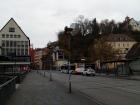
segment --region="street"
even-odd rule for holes
[[[111,78],[104,77],[98,76],[91,77],[87,76],[77,75],[72,75],[71,79],[72,85],[72,92],[76,92],[94,101],[96,101],[97,104],[102,105],[140,105],[140,81],[130,80],[123,79]],[[62,84],[68,87],[68,79],[69,75],[68,74],[64,74],[58,71],[53,71],[52,73],[52,77],[53,81],[57,81]],[[49,71],[48,71],[44,74],[49,77]],[[42,74],[45,71],[41,71]]]

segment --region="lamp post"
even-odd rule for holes
[[[85,61],[86,59],[85,58],[81,58],[82,63],[83,61],[84,67],[84,71],[85,69],[85,64],[86,66]]]
[[[52,67],[52,61],[53,63],[52,56],[52,51],[53,47],[51,45],[48,47],[50,51],[48,62],[49,64],[49,70],[50,68],[49,73],[50,71],[50,75],[49,78],[50,76],[49,81],[52,81],[52,69],[51,71]]]
[[[68,61],[68,74],[69,72],[68,81],[69,93],[73,92],[72,91],[71,86],[71,75],[70,68],[71,70],[70,64],[71,52],[70,54],[71,50],[71,45],[70,47],[71,41],[71,31],[74,29],[66,27],[65,28],[65,34],[68,35],[68,40],[69,38],[68,43],[69,52]]]

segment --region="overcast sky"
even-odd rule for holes
[[[87,18],[91,19],[96,17],[98,21],[108,18],[109,19],[114,19],[117,21],[123,21],[126,16],[132,17],[136,20],[140,20],[140,0],[0,0],[0,14],[1,12],[0,19],[0,27],[1,29],[12,16],[29,38],[34,45],[34,47],[45,47],[49,41],[53,41],[57,40],[57,33],[61,30],[63,30],[66,25],[69,26],[71,22],[72,23],[74,22],[75,18],[79,16],[80,15],[84,15],[86,19]]]

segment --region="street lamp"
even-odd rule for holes
[[[71,42],[71,31],[74,29],[66,27],[65,26],[65,30],[64,28],[66,34],[70,36],[69,37],[68,40],[69,38],[68,45],[69,50],[68,63],[68,71],[69,75],[68,80],[69,87],[68,85],[69,89],[69,93],[71,93],[72,92],[71,87],[71,76],[70,69],[71,69],[70,65],[70,61],[71,55],[70,56],[71,52],[70,54],[71,46],[70,47]]]
[[[85,58],[81,58],[82,63],[83,61],[84,67],[84,71],[85,69],[85,61],[86,59]]]
[[[49,70],[50,68],[49,73],[50,71],[50,76],[49,80],[52,81],[52,70],[51,72],[52,66],[52,61],[53,63],[52,56],[52,51],[53,47],[51,45],[48,47],[50,51],[48,62],[49,64]]]

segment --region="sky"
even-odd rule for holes
[[[34,48],[38,48],[39,47],[41,48],[46,46],[48,42],[52,42],[57,40],[57,33],[62,30],[64,30],[64,27],[69,25],[74,22],[76,18],[80,15],[82,15],[86,18],[93,19],[91,18],[96,18],[98,22],[99,21],[105,19],[113,19],[117,21],[123,21],[126,16],[128,16],[135,19],[139,21],[140,19],[140,0],[0,0],[0,14],[1,12],[0,19],[0,28],[2,28],[12,16],[15,20],[30,39],[31,43],[33,44]]]

